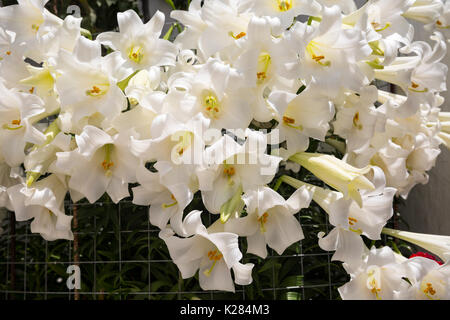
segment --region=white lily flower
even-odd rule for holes
[[[33,125],[33,118],[45,112],[42,100],[37,96],[27,93],[20,92],[16,90],[9,90],[0,81],[0,96],[2,96],[0,103],[0,151],[6,162],[9,166],[14,167],[18,166],[25,160],[25,151],[26,143],[40,144],[45,141],[44,135],[37,129]]]
[[[209,233],[201,221],[201,211],[192,211],[184,220],[185,229],[190,231],[195,236],[188,238],[181,238],[174,236],[173,231],[169,229],[162,230],[159,235],[165,242],[168,247],[170,255],[174,262],[178,267],[184,279],[192,277],[199,269],[199,279],[200,285],[203,290],[218,290],[234,292],[235,290],[230,270],[233,269],[235,276],[235,281],[239,284],[246,284],[251,283],[251,271],[253,264],[249,264],[243,265],[238,262],[242,257],[238,244],[238,235],[226,232]]]
[[[355,4],[354,0],[316,0],[318,3],[323,5],[324,6],[331,7],[335,5],[337,5],[340,7],[344,14],[348,14],[352,12],[356,11],[357,8]]]
[[[266,16],[280,18],[282,28],[287,29],[293,22],[295,17],[302,15],[317,15],[320,13],[321,7],[319,3],[315,0],[243,0],[241,6],[258,16]]]
[[[419,257],[415,257],[405,261],[404,264],[408,271],[408,279],[412,285],[408,292],[405,292],[401,298],[404,299],[429,300],[450,300],[450,267],[449,262],[443,265],[439,265],[437,262],[427,258]]]
[[[268,155],[264,153],[266,148],[265,136],[261,133],[248,130],[246,142],[242,145],[234,141],[229,135],[225,135],[210,147],[205,150],[206,166],[202,166],[197,169],[197,174],[203,201],[208,211],[214,214],[219,212],[223,214],[223,205],[228,201],[236,197],[240,198],[241,193],[268,184],[273,178],[276,172],[279,163],[282,159],[278,157]]]
[[[31,233],[40,233],[45,240],[51,241],[61,239],[73,240],[73,235],[71,229],[71,223],[72,217],[64,214],[64,200],[68,190],[66,185],[60,178],[53,174],[37,182],[30,189],[23,184],[19,184],[9,188],[8,192],[16,217],[16,221],[25,221],[34,218],[31,224]]]
[[[437,22],[443,10],[443,4],[441,0],[416,0],[412,6],[402,15],[409,19],[415,20],[428,25],[429,24],[433,25]]]
[[[236,70],[231,68],[222,61],[210,58],[195,74],[178,73],[173,75],[169,80],[170,89],[162,112],[172,114],[181,121],[187,121],[198,113],[202,113],[206,118],[210,119],[210,127],[220,130],[224,128],[227,129],[238,129],[245,130],[250,124],[253,118],[252,110],[249,104],[249,99],[244,93],[244,89],[239,88],[241,80]],[[180,92],[180,83],[182,82],[188,90]],[[184,112],[177,112],[180,108],[184,109]],[[172,100],[179,100],[175,102]]]
[[[60,152],[56,153],[57,159],[54,163],[53,170],[57,173],[61,173],[70,176],[68,187],[79,193],[85,197],[92,203],[96,202],[106,191],[115,204],[129,195],[128,188],[128,183],[132,183],[136,182],[136,170],[139,160],[129,152],[130,136],[129,132],[124,132],[111,136],[105,132],[95,127],[89,125],[84,128],[83,132],[75,137],[78,148],[69,152]]]
[[[376,189],[372,191],[365,190],[361,191],[362,203],[362,208],[353,200],[346,200],[340,192],[325,189],[305,183],[299,180],[284,175],[281,180],[296,188],[306,188],[313,192],[313,200],[329,214],[329,221],[335,228],[325,237],[323,232],[319,233],[319,245],[323,250],[330,251],[336,251],[332,258],[334,260],[349,262],[361,259],[363,253],[364,245],[362,240],[359,236],[364,235],[373,240],[380,240],[381,231],[393,214],[393,198],[396,192],[394,188],[386,187],[386,183],[384,174],[380,168],[374,166],[372,181]]]
[[[399,42],[405,44],[409,44],[412,40],[414,32],[413,26],[405,19],[403,15],[413,4],[417,0],[369,0],[362,7],[344,18],[344,23],[351,25],[355,25],[362,17],[366,26],[365,30],[370,40],[380,40],[380,37],[385,40],[391,42],[391,45],[396,45],[392,42]],[[394,48],[398,50],[398,45]]]
[[[358,28],[343,28],[341,11],[338,6],[324,7],[320,24],[310,26],[305,23],[296,22],[288,33],[295,48],[297,54],[296,58],[298,65],[298,74],[309,83],[313,79],[320,84],[322,94],[326,95],[333,99],[337,97],[342,90],[349,89],[358,92],[362,86],[370,84],[368,80],[359,67],[357,63],[367,58],[371,54],[372,50],[364,37],[363,32]]]
[[[364,176],[373,170],[373,168],[369,166],[361,169],[354,167],[339,159],[333,156],[319,153],[310,153],[302,152],[291,157],[290,160],[298,163],[314,174],[317,177],[335,189],[343,193],[346,199],[351,198],[356,201],[359,206],[362,207],[362,198],[359,190],[375,190],[373,183]]]
[[[44,6],[50,0],[18,0],[18,4],[0,8],[0,26],[7,30],[11,31],[15,33],[17,42],[27,42],[28,45],[39,36],[44,36],[47,32],[51,32],[62,25],[62,20],[48,11]]]
[[[164,13],[157,11],[146,25],[134,10],[128,10],[117,14],[120,33],[114,32],[106,32],[98,35],[97,40],[101,43],[110,47],[115,50],[119,51],[124,61],[122,67],[127,68],[129,73],[138,70],[146,69],[155,66],[163,66],[174,65],[177,52],[176,47],[168,41],[163,39],[159,39],[164,24],[165,18]]]
[[[14,211],[9,197],[7,192],[8,188],[12,187],[23,182],[23,176],[22,178],[23,173],[21,168],[12,168],[4,162],[0,160],[0,208],[5,208],[10,211]]]
[[[142,165],[139,166],[136,173],[137,180],[140,186],[133,188],[133,203],[139,205],[150,205],[149,215],[150,223],[158,227],[162,230],[166,228],[170,219],[170,226],[179,236],[190,236],[183,228],[182,224],[183,212],[186,207],[193,199],[195,190],[193,185],[190,173],[180,166],[173,166],[167,162],[162,161],[157,163],[153,166],[159,171],[156,173],[151,172]]]
[[[416,233],[391,229],[387,228],[383,228],[383,233],[393,237],[401,239],[417,245],[421,247],[438,256],[445,261],[449,260],[450,256],[450,236],[437,235]]]
[[[437,42],[433,49],[428,43],[421,41],[416,41],[409,46],[401,49],[402,53],[415,53],[417,56],[409,56],[399,57],[394,60],[391,65],[387,66],[382,69],[374,69],[375,75],[377,79],[392,83],[400,86],[405,93],[411,92],[422,93],[441,91],[446,90],[446,75],[448,67],[439,62],[445,56],[446,50],[446,45],[442,36],[439,32],[429,38]]]
[[[281,156],[286,159],[298,152],[306,151],[309,145],[309,138],[312,138],[324,141],[326,134],[330,128],[329,122],[334,118],[334,107],[331,101],[325,96],[320,94],[317,83],[314,81],[309,84],[307,88],[297,96],[283,91],[276,91],[272,92],[268,99],[270,103],[277,111],[276,119],[280,122],[276,132],[279,136],[280,142],[286,141],[286,150],[280,149]]]
[[[350,281],[338,289],[340,295],[343,300],[392,300],[398,298],[402,292],[409,289],[408,283],[401,278],[406,277],[407,273],[403,264],[397,262],[394,254],[389,247],[384,247],[380,249],[372,248],[365,258],[361,260],[359,265],[352,265],[344,264],[344,267],[351,277]]]
[[[200,113],[186,122],[181,122],[169,113],[158,115],[153,121],[150,129],[151,139],[139,140],[131,136],[131,153],[145,162],[152,161],[167,161],[179,165],[185,166],[191,170],[193,165],[199,163],[202,159],[202,155],[205,147],[204,134],[209,125],[210,120],[206,118]]]
[[[179,21],[187,28],[175,39],[174,43],[178,45],[182,48],[196,49],[202,62],[206,61],[211,57],[219,53],[222,59],[232,58],[234,52],[237,48],[237,44],[247,33],[248,24],[251,18],[251,14],[247,12],[239,12],[240,1],[205,1],[201,7],[199,1],[191,1],[189,11],[175,10],[171,11],[171,17]]]
[[[61,102],[61,108],[62,112],[69,112],[72,114],[73,122],[78,123],[82,118],[91,116],[98,112],[108,120],[110,120],[119,115],[121,111],[127,109],[127,101],[125,96],[121,89],[117,86],[117,82],[126,77],[126,74],[118,70],[121,60],[120,53],[113,53],[103,57],[101,55],[101,46],[99,42],[91,41],[83,37],[80,37],[72,55],[65,51],[61,51],[58,58],[57,71],[61,74],[56,80],[56,86]]]
[[[377,100],[378,92],[377,88],[373,86],[370,86],[363,89],[359,95],[357,96],[353,94],[348,95],[342,107],[337,107],[336,119],[333,123],[334,133],[346,139],[347,152],[362,153],[370,145],[370,141],[375,132],[377,123],[382,116],[372,104]]]
[[[301,240],[304,238],[303,232],[300,223],[294,216],[300,209],[308,207],[312,197],[312,192],[304,188],[299,188],[287,201],[275,191],[267,187],[263,187],[255,190],[251,190],[244,194],[242,198],[246,204],[248,215],[242,218],[230,219],[225,225],[225,231],[234,232],[241,236],[246,236],[248,245],[247,253],[252,253],[262,258],[267,258],[267,250],[266,245],[272,248],[280,255],[292,244]]]

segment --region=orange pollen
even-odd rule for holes
[[[111,162],[103,161],[102,166],[103,167],[105,171],[110,169],[110,168],[114,166],[114,162]]]
[[[219,250],[215,250],[213,251],[209,251],[208,254],[208,258],[212,261],[218,261],[222,259],[223,257],[223,255],[222,254],[217,251]]]
[[[98,86],[93,86],[93,89],[89,91],[91,91],[91,93],[96,94],[100,93],[101,92],[100,88],[96,87]]]
[[[267,75],[266,77],[266,72],[260,72],[256,74],[258,75],[257,76],[258,80],[262,80],[266,79]]]
[[[322,55],[320,56],[313,55],[312,58],[314,60],[317,62],[320,62],[321,60],[325,59],[325,56]]]
[[[246,34],[245,32],[240,32],[239,34],[235,36],[235,39],[239,39],[247,35]]]
[[[11,51],[7,51],[6,53],[7,55],[11,55]]]
[[[285,116],[283,118],[283,122],[284,122],[288,124],[293,124],[295,123],[295,119]]]
[[[176,201],[176,199],[172,193],[171,195],[171,199],[175,201]]]
[[[413,86],[411,87],[415,89],[419,87],[419,84],[418,84],[414,82],[412,82],[411,86]]]
[[[11,123],[14,125],[20,125],[21,124],[21,120],[13,120]]]
[[[28,91],[32,94],[33,94],[35,89],[35,87],[33,87]]]
[[[229,176],[231,176],[235,175],[236,172],[234,167],[228,167],[230,168],[225,168],[224,171],[225,174]]]
[[[425,284],[428,286],[426,287],[428,288],[424,289],[424,293],[432,295],[435,295],[436,293],[436,292],[432,286],[432,284],[430,283]]]
[[[348,218],[349,224],[353,226],[354,224],[358,222],[358,220],[354,218],[350,217]]]
[[[438,20],[436,23],[437,25],[441,26],[442,24],[442,22]]]
[[[263,224],[267,223],[268,217],[269,216],[267,212],[265,212],[262,216],[258,218],[258,221],[262,224]]]

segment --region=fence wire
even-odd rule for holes
[[[136,207],[129,200],[116,204],[100,202],[95,204],[67,204],[65,213],[73,215],[76,206],[79,230],[74,232],[77,241],[62,240],[46,241],[38,234],[30,234],[30,222],[14,222],[14,214],[10,212],[7,220],[3,221],[4,231],[0,237],[1,249],[0,275],[1,282],[0,299],[101,299],[233,299],[246,300],[254,298],[277,299],[303,299],[316,297],[319,291],[322,299],[336,299],[336,286],[342,285],[344,281],[335,282],[330,261],[331,253],[325,252],[318,248],[309,248],[305,251],[304,240],[292,245],[281,257],[269,249],[269,256],[264,260],[246,255],[243,261],[255,263],[254,273],[259,274],[256,279],[257,283],[247,287],[237,286],[234,294],[217,291],[205,291],[201,290],[196,279],[183,279],[168,255],[166,246],[158,237],[159,230],[148,223],[148,207]],[[80,290],[69,290],[65,282],[70,275],[65,272],[70,265],[79,265],[81,272],[81,280],[82,286]],[[319,262],[323,278],[310,281],[304,277],[306,269],[317,268]],[[310,229],[320,228],[328,232],[329,227],[327,223],[323,225],[301,223],[306,235]],[[77,260],[75,246],[79,247]]]

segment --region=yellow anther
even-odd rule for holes
[[[436,23],[437,28],[442,29],[449,29],[450,27],[449,25],[443,25],[443,24],[439,19]]]
[[[257,219],[260,224],[260,227],[261,233],[265,233],[266,231],[265,224],[267,223],[269,215],[266,211],[264,214]]]
[[[283,122],[287,124],[293,124],[295,123],[295,119],[285,116],[283,116]]]
[[[416,83],[413,81],[412,80],[411,85],[408,89],[413,92],[422,93],[428,92],[428,88],[425,88],[421,90],[420,88],[419,90],[420,85]]]
[[[261,52],[258,58],[257,73],[257,82],[258,84],[262,84],[268,77],[270,68],[272,63],[272,59],[269,53],[262,51],[264,52]]]
[[[234,167],[230,166],[225,166],[224,170],[224,174],[225,174],[230,177],[235,175],[236,172]]]
[[[306,48],[307,53],[311,56],[311,59],[322,66],[330,66],[332,62],[328,61],[323,61],[323,62],[321,61],[325,59],[325,55],[317,55],[316,52],[317,51],[319,50],[319,47],[317,43],[313,41],[310,41]]]
[[[431,283],[426,283],[426,287],[427,286],[423,291],[426,295],[430,294],[431,295],[435,295],[436,293],[436,292],[433,287]]]
[[[206,95],[204,97],[204,102],[203,100],[205,110],[208,117],[213,119],[217,119],[219,117],[220,109],[218,99],[215,94],[209,91],[208,91]]]
[[[142,47],[140,46],[133,46],[130,50],[128,55],[129,59],[135,62],[136,63],[140,63],[142,60],[144,56],[141,51],[142,51]]]
[[[379,275],[380,271],[378,267],[374,267],[376,268],[368,272],[367,286],[373,294],[375,294],[377,300],[381,300],[381,298],[379,294],[381,291],[381,289],[378,283],[377,278]]]
[[[204,274],[208,277],[210,276],[217,262],[221,260],[223,257],[223,255],[217,250],[210,250],[207,255],[209,259],[209,260],[213,261],[213,263],[210,269],[204,271]]]
[[[109,177],[112,175],[112,168],[114,167],[114,163],[111,159],[112,155],[113,145],[111,144],[106,144],[104,147],[105,152],[105,156],[104,160],[101,164],[102,168],[104,169],[105,173],[106,176]]]
[[[290,10],[292,7],[292,0],[277,0],[279,12],[280,11],[282,12]]]
[[[246,36],[246,33],[245,32],[241,32],[235,36],[233,32],[231,31],[230,30],[229,35],[236,40],[240,39],[241,38]]]
[[[301,131],[303,131],[303,126],[301,125],[296,126],[295,123],[296,122],[294,118],[289,117],[285,116],[283,116],[283,123],[287,126],[294,129]]]
[[[354,218],[350,217],[348,219],[350,225],[353,225],[358,222],[358,220]]]
[[[11,122],[11,126],[10,126],[7,124],[5,124],[3,125],[3,129],[10,130],[17,130],[22,128],[21,121],[20,119],[16,120],[12,120]]]
[[[178,203],[176,199],[172,193],[171,195],[171,199],[175,201],[174,202],[170,204],[162,204],[162,208],[164,208],[164,209],[172,207],[178,204]]]
[[[258,71],[257,76],[258,81],[263,81],[265,80],[267,76],[265,72],[259,72]]]
[[[37,32],[39,31],[40,25],[36,24],[32,24],[32,26],[31,26],[34,31]]]
[[[392,25],[388,22],[386,23],[384,27],[380,28],[380,24],[376,22],[373,22],[371,23],[373,27],[376,32],[380,32],[385,30],[391,26]]]
[[[86,91],[86,95],[94,97],[98,97],[103,95],[107,93],[108,89],[107,90],[108,86],[104,86],[98,85],[100,86],[95,85],[91,87],[93,88],[91,89]]]
[[[358,111],[354,116],[353,119],[353,126],[360,130],[364,129],[363,128],[362,124],[360,122],[360,116]]]

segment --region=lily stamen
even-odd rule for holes
[[[269,216],[267,212],[264,213],[264,214],[257,219],[260,224],[260,227],[261,233],[265,233],[266,231],[265,224],[267,223],[268,217]]]
[[[358,222],[358,220],[354,218],[350,217],[348,218],[349,224],[353,226],[354,224]]]
[[[162,208],[164,208],[164,209],[172,207],[178,204],[177,200],[176,199],[172,193],[171,198],[173,201],[174,199],[174,202],[170,204],[162,204]]]
[[[231,31],[230,30],[229,35],[236,40],[240,39],[241,38],[246,36],[246,33],[245,32],[241,32],[235,36],[234,37],[234,33]]]
[[[3,127],[3,129],[10,130],[17,130],[22,128],[21,121],[20,119],[16,120],[12,120],[11,123],[12,126],[7,125],[9,124],[4,124]]]
[[[270,68],[272,61],[272,59],[269,53],[265,52],[261,52],[260,56],[258,58],[257,80],[258,84],[260,84],[264,82],[268,77],[269,68]]]
[[[306,50],[311,57],[312,61],[313,60],[322,66],[330,66],[331,64],[331,62],[329,61],[325,61],[323,62],[321,61],[325,59],[325,55],[317,55],[316,52],[318,49],[318,48],[317,44],[313,41],[312,41],[307,45]]]
[[[373,22],[371,23],[374,28],[374,29],[376,32],[380,32],[385,30],[391,26],[392,25],[388,22],[386,23],[384,27],[380,28],[377,27],[380,27],[380,24],[375,22]]]
[[[278,0],[278,7],[279,11],[283,11],[282,12],[290,10],[292,7],[292,0]]]
[[[421,87],[420,86],[420,85],[416,83],[413,81],[412,80],[411,85],[408,89],[413,92],[422,93],[428,92],[428,88],[425,88],[421,90],[417,88]]]
[[[142,52],[142,47],[140,46],[135,46],[131,48],[128,55],[129,59],[135,62],[136,63],[140,63],[142,60],[144,56]]]
[[[106,86],[98,85],[94,85],[93,84],[92,89],[86,91],[86,95],[93,97],[98,97],[103,95],[107,93],[108,89],[106,88],[110,85]],[[105,88],[102,88],[103,87]]]
[[[358,112],[354,115],[353,122],[353,126],[360,130],[364,129],[363,128],[362,124],[360,123],[359,112]]]
[[[208,277],[210,276],[217,262],[221,260],[223,257],[223,255],[217,250],[213,250],[215,251],[210,251],[208,252],[208,256],[209,260],[213,261],[213,263],[210,269],[204,271],[204,274]]]
[[[287,126],[294,129],[301,131],[303,131],[303,126],[301,125],[295,126],[295,119],[285,116],[283,118],[283,123]]]
[[[101,164],[105,172],[106,177],[110,177],[112,174],[112,168],[114,167],[114,163],[111,159],[112,152],[113,146],[112,144],[107,144],[104,146],[105,150],[105,156],[104,160]]]

